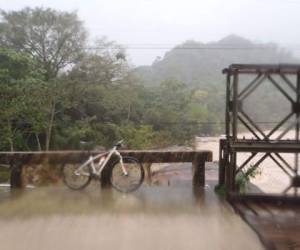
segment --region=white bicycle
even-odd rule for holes
[[[132,157],[124,157],[118,152],[118,148],[122,147],[122,141],[120,141],[114,145],[112,149],[104,153],[99,154],[94,156],[90,156],[88,160],[82,164],[71,164],[67,163],[62,166],[62,170],[63,180],[66,185],[70,188],[74,190],[79,190],[84,188],[90,183],[93,178],[100,180],[100,177],[103,170],[114,154],[118,159],[109,166],[111,166],[110,181],[113,187],[122,192],[131,192],[135,190],[140,187],[144,179],[144,170],[142,164],[136,159]]]

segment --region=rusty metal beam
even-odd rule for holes
[[[252,153],[242,164],[236,171],[236,173],[239,173],[252,159],[258,154],[256,153]]]
[[[285,74],[281,73],[280,74],[281,79],[283,79],[286,84],[295,92],[297,91],[297,89],[293,84],[286,76]]]
[[[267,138],[270,138],[283,124],[287,122],[290,118],[291,117],[293,116],[293,113],[291,113],[289,114],[276,125],[267,135]]]
[[[261,140],[261,139],[255,132],[248,124],[239,114],[238,117],[238,118],[245,127],[259,140]]]
[[[224,75],[225,74],[232,74],[236,71],[240,74],[251,74],[260,73],[285,74],[297,74],[299,70],[299,64],[232,64],[227,68],[223,70]]]
[[[296,92],[296,103],[300,104],[300,71],[298,71],[297,74]],[[298,142],[299,141],[300,131],[300,127],[299,123],[296,123],[295,132],[295,138]],[[299,156],[297,153],[295,156],[295,170],[298,175],[299,163]],[[296,114],[296,121],[298,118],[299,120],[300,114],[298,111]]]
[[[257,124],[256,125],[254,121],[252,121],[252,119],[242,110],[240,110],[240,112],[253,127],[262,135],[264,139],[267,139],[267,136],[266,135],[260,128]]]
[[[281,160],[281,161],[290,171],[295,173],[295,171],[290,165],[279,153],[275,153],[275,154],[277,157],[277,158]]]
[[[238,113],[238,74],[236,73],[234,73],[233,78],[233,104],[232,113],[233,115],[232,134],[235,139],[237,136],[237,125],[238,117],[237,119]]]
[[[256,84],[259,79],[259,77],[260,79],[262,75],[260,72],[243,90],[239,93],[238,98],[241,98],[243,94],[245,94],[251,87],[252,89],[252,86]]]
[[[240,141],[232,142],[230,145],[231,150],[235,151],[236,152],[253,152],[257,153],[261,152],[265,152],[290,153],[296,153],[296,152],[300,153],[300,142],[283,141],[278,142],[276,141],[264,141],[244,140],[238,140]]]
[[[267,77],[280,92],[292,103],[294,102],[293,98],[278,84],[272,76],[268,75]]]
[[[230,74],[227,74],[226,83],[226,106],[225,113],[226,111],[225,118],[225,125],[226,135],[229,135],[230,133],[230,111],[229,107],[230,99],[230,86],[231,78]]]
[[[246,92],[243,97],[241,94],[241,100],[244,100],[245,99],[259,87],[263,81],[267,78],[266,73],[261,79],[250,86],[251,90],[250,88],[247,93]]]
[[[272,155],[272,154],[269,155],[270,157],[281,170],[282,168],[282,171],[288,175],[289,177],[293,177],[292,176],[277,160],[278,159],[275,159]]]

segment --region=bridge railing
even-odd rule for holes
[[[25,186],[24,173],[26,170],[26,166],[32,166],[46,162],[50,164],[81,163],[85,161],[89,156],[101,153],[101,151],[40,151],[38,152],[0,152],[0,163],[5,164],[10,164],[11,168],[11,179],[10,177],[11,187],[17,187],[21,188]],[[209,162],[212,161],[212,152],[207,150],[193,151],[176,151],[154,150],[121,150],[120,153],[124,156],[129,156],[137,158],[141,163],[145,163],[146,173],[149,175],[151,171],[150,169],[152,163],[170,163],[191,162],[193,166],[193,185],[203,187],[205,183],[205,162]],[[110,174],[109,168],[108,168],[102,172],[101,181],[102,186],[109,186]]]

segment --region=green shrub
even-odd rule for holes
[[[236,189],[240,192],[245,192],[247,188],[247,184],[249,183],[251,179],[260,174],[261,174],[261,172],[256,165],[252,165],[245,171],[239,171],[241,172],[237,174],[235,178],[235,183]]]

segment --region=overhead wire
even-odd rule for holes
[[[273,47],[263,46],[243,47],[225,47],[227,46],[221,47],[189,47],[181,46],[183,47],[177,46],[171,47],[163,46],[165,47],[145,46],[132,46],[120,45],[125,47],[110,47],[110,48],[98,46],[94,47],[84,47],[81,49],[88,50],[99,50],[106,49],[119,50],[123,49],[132,50],[266,50],[283,49],[300,50],[300,44],[299,47],[288,48],[284,47]]]

